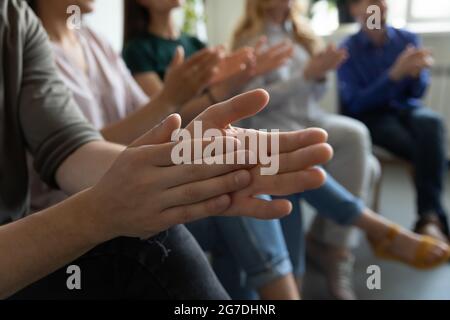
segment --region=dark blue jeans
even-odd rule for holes
[[[88,300],[109,299],[189,300],[225,300],[230,298],[213,272],[202,250],[194,239],[184,226],[177,226],[162,234],[147,241],[130,238],[120,238],[104,243],[68,265],[77,265],[81,270],[81,290],[68,290],[66,283],[69,276],[66,272],[66,266],[19,292],[10,299],[15,300]]]
[[[443,207],[442,198],[444,179],[447,167],[446,138],[446,132],[443,120],[435,113],[427,108],[422,107],[403,110],[395,110],[365,115],[360,118],[368,127],[372,135],[373,143],[412,163],[415,169],[415,182],[417,193],[418,214],[422,216],[431,212],[437,214],[448,232],[447,216]]]

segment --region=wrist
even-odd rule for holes
[[[313,82],[319,82],[325,79],[326,79],[326,72],[323,73],[318,71],[314,72],[307,69],[304,72],[303,76],[305,80]]]
[[[101,196],[99,196],[94,188],[90,188],[80,193],[78,196],[82,202],[82,207],[80,211],[83,215],[81,223],[81,228],[88,239],[95,245],[105,242],[120,236],[114,229],[112,225],[112,220],[111,211],[107,209],[107,201],[101,201]]]
[[[181,107],[178,102],[171,98],[171,96],[167,91],[163,89],[160,94],[157,95],[153,100],[161,106],[171,114],[174,113],[178,112]]]
[[[390,80],[395,81],[393,82],[397,82],[400,81],[403,77],[401,73],[397,70],[394,68],[390,70],[389,75]]]

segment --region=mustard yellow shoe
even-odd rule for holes
[[[370,243],[375,255],[382,259],[400,262],[420,270],[428,270],[433,269],[449,261],[450,257],[450,247],[447,251],[441,258],[431,262],[426,261],[430,251],[442,242],[440,241],[428,236],[421,236],[421,241],[416,251],[415,258],[411,261],[389,253],[389,249],[392,245],[395,239],[401,234],[402,230],[400,226],[396,225],[391,225],[385,238],[376,242],[369,240]]]

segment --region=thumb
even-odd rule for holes
[[[176,51],[171,63],[170,67],[175,67],[180,65],[184,62],[185,56],[185,52],[183,47],[182,46],[178,46],[176,49]]]
[[[152,145],[166,143],[171,141],[171,137],[173,132],[181,128],[181,118],[179,114],[173,114],[169,116],[158,125],[143,135],[130,145],[130,147],[138,147],[146,145]]]

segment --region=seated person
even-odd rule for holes
[[[340,68],[338,74],[342,112],[362,121],[368,126],[375,144],[412,163],[415,170],[415,182],[417,197],[417,210],[419,217],[415,230],[422,234],[426,234],[444,241],[448,241],[449,232],[447,218],[442,199],[445,175],[447,170],[446,135],[444,122],[437,114],[423,106],[422,100],[430,81],[429,71],[432,61],[430,52],[422,48],[418,36],[410,32],[390,27],[386,21],[388,7],[385,0],[350,0],[351,13],[361,25],[361,30],[343,43],[343,47],[347,49],[350,57]],[[371,5],[377,5],[381,10],[381,28],[372,30],[367,24],[369,17],[367,8]]]
[[[354,226],[363,232],[370,244],[373,252],[378,258],[397,261],[419,269],[425,270],[440,266],[448,261],[450,257],[450,248],[446,243],[427,236],[421,236],[413,233],[384,218],[367,207],[362,200],[355,197],[330,176],[328,176],[325,184],[317,190],[313,190],[289,196],[288,198],[293,205],[293,210],[290,216],[280,219],[281,229],[286,241],[286,248],[291,258],[293,267],[298,277],[304,275],[304,246],[302,227],[302,220],[299,200],[304,199],[323,216],[342,226]],[[233,299],[239,299],[256,296],[256,286],[248,274],[257,266],[254,262],[257,258],[250,249],[248,260],[237,260],[234,248],[237,246],[220,246],[214,250],[216,242],[220,242],[220,231],[213,223],[209,225],[208,241],[200,241],[202,246],[213,250],[213,268],[226,289]],[[247,224],[248,236],[256,241],[247,241],[251,243],[259,243],[259,247],[268,246],[265,230],[262,226],[254,226]],[[329,289],[332,294],[350,285],[350,283],[335,286],[335,283],[328,283]],[[341,291],[337,297],[348,300],[357,298],[355,296],[345,296]],[[267,280],[263,278],[260,282],[263,286]],[[239,238],[231,240],[238,242],[243,239]],[[282,293],[284,288],[280,286],[278,290]],[[299,288],[301,294],[301,281]],[[222,218],[218,217],[210,220]]]
[[[372,147],[368,130],[361,122],[348,117],[327,112],[320,104],[327,90],[327,78],[346,58],[347,54],[345,50],[336,48],[332,45],[325,47],[321,39],[314,34],[302,12],[302,8],[295,1],[273,0],[247,0],[245,12],[232,38],[233,49],[258,44],[261,37],[265,37],[269,46],[284,42],[293,42],[294,54],[286,64],[274,71],[254,78],[247,88],[264,88],[271,94],[270,108],[242,123],[243,127],[289,130],[311,127],[319,127],[329,132],[329,142],[335,151],[333,159],[324,166],[327,172],[352,194],[367,201],[371,193],[378,174],[378,163],[372,155]],[[354,259],[352,249],[358,246],[359,240],[354,228],[340,226],[325,218],[319,213],[315,218],[308,235],[307,252],[310,259],[320,266],[330,287],[342,289],[332,290],[331,294],[338,299],[354,296],[351,286],[342,287],[341,283],[352,283],[352,274]]]
[[[157,127],[134,142],[128,148],[103,141],[100,135],[85,121],[68,91],[57,75],[47,37],[37,18],[23,0],[5,0],[0,3],[1,74],[0,89],[0,225],[0,297],[53,299],[74,298],[155,298],[227,299],[227,295],[215,277],[197,244],[183,227],[176,227],[158,236],[160,232],[181,224],[213,214],[254,216],[264,218],[281,217],[291,210],[289,202],[262,202],[253,198],[258,192],[271,192],[269,186],[278,185],[287,194],[320,185],[324,179],[322,172],[290,168],[282,175],[261,178],[260,167],[204,165],[200,166],[175,166],[169,158],[176,143],[170,142],[170,135],[181,126],[180,116],[171,115]],[[210,108],[197,118],[207,128],[220,128],[226,133],[230,123],[257,112],[268,103],[267,92],[257,90]],[[29,196],[26,150],[34,156],[34,164],[41,177],[53,187],[59,187],[69,194],[81,193],[51,208],[27,217]],[[324,131],[311,131],[279,134],[281,157],[296,157],[291,152],[312,145],[314,150],[306,151],[298,158],[308,161],[307,167],[315,166],[318,151],[323,162],[331,156]],[[70,262],[82,266],[85,276],[82,291],[71,291],[66,288],[66,268],[57,269]],[[151,275],[140,267],[142,256],[154,271]],[[171,249],[169,256],[161,250],[161,242]],[[299,183],[298,174],[303,177]]]
[[[167,79],[172,61],[177,59],[181,47],[187,58],[205,49],[206,45],[196,38],[179,31],[172,18],[173,11],[181,6],[182,1],[152,0],[145,1],[135,0],[125,1],[125,27],[124,31],[125,39],[123,54],[124,59],[133,76],[146,94],[151,97],[156,96],[162,89],[168,85]],[[241,91],[255,73],[262,73],[272,70],[282,64],[291,54],[291,46],[279,46],[266,53],[264,57],[265,63],[258,66],[258,70],[250,67],[252,61],[242,61],[243,70],[231,75],[221,81],[213,81],[199,94],[193,97],[181,108],[181,114],[184,119],[189,121],[211,104],[223,101]],[[192,80],[186,76],[181,83],[184,87]],[[201,70],[205,67],[200,65],[197,70]]]
[[[301,264],[297,263],[298,250],[301,240],[301,217],[295,215],[294,217],[268,223],[245,218],[237,220],[216,217],[187,225],[204,249],[212,252],[215,270],[221,275],[221,270],[228,270],[230,260],[242,267],[246,274],[246,283],[258,292],[260,297],[264,299],[286,299],[295,297],[296,286],[289,279],[288,274],[292,269],[297,276],[301,271]],[[148,34],[145,28],[140,32],[141,36],[132,40],[125,51],[125,57],[139,56],[147,58],[129,61],[133,71],[141,65],[143,74],[150,70],[158,70],[162,79],[168,65],[166,56],[161,56],[154,53],[166,49],[172,57],[178,44],[177,40],[168,39],[163,33],[158,37],[153,34]],[[391,224],[369,212],[359,205],[358,201],[346,191],[338,202],[344,221],[332,215],[334,211],[328,208],[324,215],[347,226],[355,224],[363,229],[369,236],[387,234],[391,228]],[[154,24],[148,24],[148,29],[165,30],[175,30],[168,17],[170,13],[178,4],[173,2],[157,1],[149,0],[140,9],[146,9],[147,14],[157,14],[157,19],[150,19]],[[424,239],[402,230],[395,242],[388,246],[391,253],[397,251],[403,253],[409,251],[405,260],[399,257],[403,262],[410,263],[416,259],[415,254],[417,247]],[[430,246],[428,261],[438,261],[437,265],[445,260],[448,253],[448,247],[440,243]],[[293,241],[288,242],[294,246],[289,246],[289,255],[287,251],[283,231],[289,223]],[[221,277],[227,289],[234,290],[227,278]],[[221,259],[221,252],[231,252],[231,258]],[[258,64],[267,59],[257,59],[255,69],[262,70]],[[331,187],[335,184],[330,184],[331,194],[343,194]],[[360,216],[361,224],[355,223],[356,219],[352,218],[356,215]],[[286,255],[293,258],[292,264],[285,259]],[[236,298],[246,298],[246,295],[232,295]],[[129,6],[138,1],[128,1]],[[334,202],[329,207],[335,208]],[[164,16],[168,19],[159,19]],[[322,197],[320,201],[325,202]],[[400,243],[400,248],[396,246]],[[328,200],[327,196],[323,197]]]
[[[107,139],[118,139],[124,141],[133,134],[123,124],[136,121],[132,114],[142,109],[151,108],[159,101],[154,100],[147,105],[136,98],[132,99],[126,97],[139,96],[140,89],[124,68],[121,58],[113,51],[109,45],[87,27],[83,27],[79,30],[68,30],[66,24],[62,23],[66,18],[66,14],[57,4],[68,5],[60,0],[52,5],[43,12],[38,9],[44,0],[38,0],[35,7],[43,22],[49,34],[60,74],[66,84],[73,92],[75,99],[88,119],[104,134]],[[265,285],[261,287],[257,285],[260,295],[266,298],[295,298],[295,292],[289,292],[285,289],[288,285],[281,286],[280,283],[287,283],[292,280],[290,263],[281,233],[278,228],[279,220],[265,221],[257,221],[258,226],[263,230],[267,245],[265,247],[255,243],[251,240],[252,234],[240,231],[245,229],[246,219],[236,218],[219,218],[215,219],[204,219],[190,226],[196,237],[203,234],[207,235],[213,230],[212,225],[217,227],[225,242],[230,245],[235,255],[243,264],[251,259],[251,265],[257,270],[251,274],[252,279],[264,279]],[[43,190],[46,192],[33,193],[32,202],[37,209],[43,204],[50,205],[59,200],[64,198],[64,194],[57,191]],[[414,251],[417,244],[416,240],[411,239],[407,245]],[[260,272],[271,263],[274,272]],[[152,114],[147,114],[139,116],[139,121],[146,121],[145,116],[151,118]],[[107,134],[109,128],[116,128],[114,136]],[[83,14],[90,12],[92,7],[83,7]],[[82,61],[85,56],[85,68],[75,61]],[[77,45],[81,48],[78,54],[73,55],[69,54],[76,51]],[[267,251],[271,252],[269,262],[266,261]],[[89,81],[88,87],[84,73],[88,73]],[[38,179],[34,178],[33,186],[39,185]],[[212,241],[199,241],[202,245],[206,245]],[[169,86],[163,86],[162,91],[168,90]],[[282,290],[275,290],[275,284]],[[46,4],[55,0],[45,0]],[[293,285],[295,290],[295,281],[291,281]],[[390,227],[385,223],[386,230]],[[204,232],[198,228],[209,231]],[[110,92],[114,94],[105,95]]]

